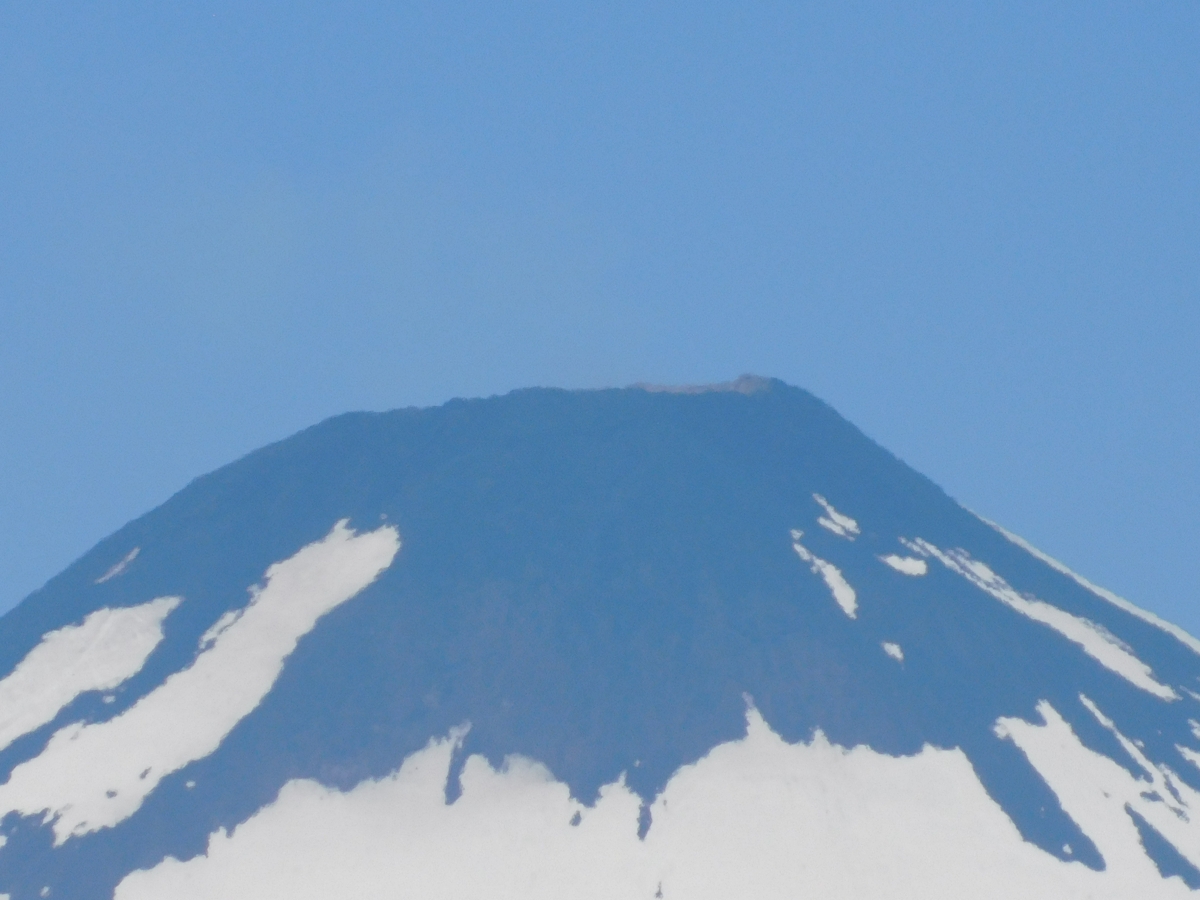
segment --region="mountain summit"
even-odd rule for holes
[[[404,897],[441,898],[956,898],[1189,897],[1200,884],[1200,641],[1088,581],[955,502],[804,390],[747,375],[726,385],[585,391],[532,389],[432,408],[340,415],[205,476],[107,539],[0,620],[0,892],[15,900]]]

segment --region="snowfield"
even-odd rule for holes
[[[180,603],[179,597],[162,597],[139,606],[119,609],[101,609],[88,615],[81,623],[50,632],[17,666],[9,676],[0,681],[0,750],[18,738],[52,721],[58,713],[83,693],[114,689],[140,671],[150,654],[163,638],[163,621]]]
[[[1059,860],[1024,842],[1007,816],[987,795],[962,751],[926,748],[912,757],[896,757],[833,745],[818,731],[809,743],[788,744],[750,707],[745,738],[714,747],[703,759],[678,771],[651,807],[652,824],[644,840],[637,836],[640,799],[619,781],[605,787],[591,807],[581,803],[540,764],[514,756],[497,772],[479,755],[466,760],[459,799],[446,803],[445,786],[462,731],[432,741],[390,777],[365,782],[344,793],[307,780],[289,782],[274,802],[231,833],[213,833],[206,854],[185,862],[169,859],[149,870],[131,873],[118,887],[115,900],[221,900],[237,896],[264,900],[323,900],[341,896],[558,900],[564,897],[723,900],[733,897],[787,900],[815,895],[827,900],[954,900],[1186,898],[1193,895],[1178,878],[1160,879],[1121,804],[1136,801],[1136,783],[1126,771],[1084,749],[1049,708],[1045,725],[1007,720],[1002,726],[1049,778],[1071,809],[1093,826],[1109,867],[1102,872]],[[1172,831],[1194,862],[1200,862],[1200,824],[1179,821]],[[1200,811],[1189,796],[1188,813]],[[1099,765],[1102,779],[1090,780]]]

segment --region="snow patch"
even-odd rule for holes
[[[926,560],[914,557],[902,557],[895,554],[881,557],[881,561],[900,573],[911,576],[924,576],[927,572],[928,568]]]
[[[1182,745],[1177,744],[1176,749],[1185,760],[1200,769],[1200,752]]]
[[[1104,728],[1110,731],[1145,773],[1145,778],[1136,778],[1111,759],[1084,746],[1071,727],[1047,700],[1036,705],[1044,724],[1038,725],[1016,718],[1000,718],[994,727],[998,736],[1014,742],[1054,792],[1064,810],[1094,842],[1105,861],[1108,872],[1134,880],[1142,879],[1148,884],[1159,879],[1157,868],[1144,851],[1137,827],[1126,811],[1127,806],[1143,817],[1189,862],[1200,867],[1200,793],[1192,789],[1165,766],[1156,766],[1082,693],[1079,700]]]
[[[163,597],[135,607],[105,608],[92,612],[80,623],[49,632],[0,683],[0,749],[7,747],[18,738],[52,721],[60,711],[84,692],[114,689],[140,671],[150,654],[163,638],[162,624],[167,615],[181,602],[179,597]]]
[[[1130,648],[1100,625],[1062,610],[1031,595],[1021,595],[985,564],[972,558],[964,549],[944,551],[919,538],[907,544],[924,555],[936,558],[944,565],[996,599],[1025,616],[1051,628],[1080,647],[1099,663],[1139,688],[1167,701],[1180,699],[1174,690],[1156,680],[1150,667],[1135,656]]]
[[[127,876],[116,889],[115,900],[215,900],[243,896],[266,900],[324,900],[340,896],[454,898],[668,898],[672,900],[724,900],[740,896],[761,900],[894,898],[898,900],[1009,900],[1014,897],[1047,900],[1186,898],[1192,896],[1179,879],[1162,879],[1148,857],[1099,872],[1048,855],[1025,841],[980,784],[964,752],[926,747],[912,757],[890,757],[866,747],[842,748],[817,732],[809,743],[787,744],[750,708],[745,738],[717,746],[698,762],[679,769],[650,807],[652,823],[643,841],[637,838],[640,798],[619,780],[602,788],[593,807],[582,805],[538,763],[517,757],[495,770],[479,755],[465,761],[460,798],[447,805],[444,790],[461,731],[431,742],[390,776],[342,792],[308,780],[289,782],[273,802],[230,833],[220,829],[210,836],[206,854],[181,862],[172,858]]]
[[[188,668],[174,674],[121,715],[103,723],[70,725],[55,733],[42,754],[16,767],[7,783],[0,786],[0,817],[11,811],[26,815],[44,813],[44,821],[53,822],[56,847],[69,838],[115,825],[134,813],[163,777],[213,752],[237,723],[250,713],[270,690],[297,642],[324,614],[362,591],[391,563],[399,548],[399,536],[391,525],[358,536],[342,521],[322,540],[306,546],[288,560],[272,564],[243,614],[222,630]]]
[[[1020,537],[988,519],[973,513],[978,518],[1006,538],[1055,570],[1071,578],[1081,586],[1124,611],[1157,627],[1171,635],[1195,652],[1200,655],[1200,640],[1190,634],[1178,626],[1164,620],[1153,613],[1143,609],[1110,591],[1093,583],[1070,569],[1064,564],[1041,551]]]
[[[837,535],[852,540],[861,533],[858,523],[853,519],[839,512],[821,494],[813,494],[813,499],[824,508],[826,516],[818,518],[818,524]]]
[[[856,618],[857,601],[855,592],[836,566],[814,555],[799,542],[804,532],[794,529],[791,534],[795,551],[803,561],[809,564],[813,573],[821,576],[838,604],[849,618]]]
[[[226,611],[201,637],[198,643],[199,649],[203,651],[209,647],[232,625],[240,618],[244,609]]]
[[[127,555],[115,564],[94,582],[96,584],[102,584],[124,573],[132,562],[136,559],[140,552],[140,547],[134,547]]]
[[[898,644],[890,642],[883,642],[882,647],[887,655],[898,661],[903,662],[904,656],[902,649]]]

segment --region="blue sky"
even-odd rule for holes
[[[1007,526],[1093,579],[1200,633],[1200,156],[1200,7],[1193,3],[736,4],[205,3],[8,4],[0,17],[0,610],[13,604],[101,538],[204,472],[338,411],[430,404],[537,384],[576,387],[723,380],[749,371],[809,388],[969,507]]]

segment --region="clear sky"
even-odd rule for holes
[[[579,387],[724,380],[749,371],[809,388],[966,505],[1016,531],[1086,575],[1200,634],[1200,5],[1194,3],[569,3],[197,3],[6,3],[0,11],[0,606],[9,607],[103,537],[207,471],[336,412],[427,404],[532,385]]]

